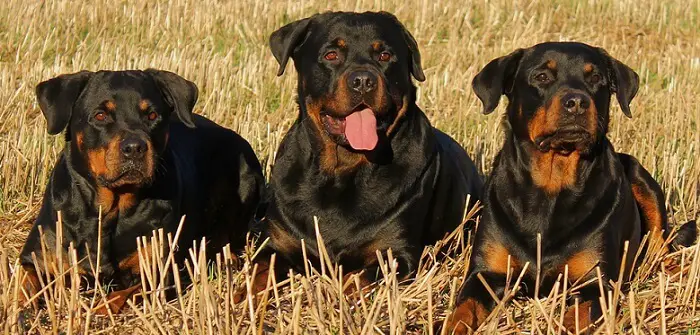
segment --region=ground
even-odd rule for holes
[[[207,333],[238,334],[263,332],[316,334],[429,333],[429,324],[442,319],[451,308],[468,264],[468,237],[456,232],[443,246],[427,250],[419,272],[411,283],[397,283],[390,266],[384,267],[386,279],[360,299],[344,297],[333,266],[297,275],[281,288],[257,299],[257,309],[251,300],[235,305],[230,294],[250,280],[248,263],[242,272],[232,271],[225,259],[208,269],[202,261],[190,269],[197,279],[192,289],[169,302],[160,295],[151,295],[146,303],[121,315],[98,317],[89,310],[101,300],[99,292],[80,295],[71,288],[71,280],[55,282],[42,294],[49,303],[38,313],[17,304],[16,257],[37,210],[51,168],[63,143],[62,136],[49,136],[34,97],[35,84],[61,73],[83,70],[160,68],[174,71],[198,84],[201,94],[195,111],[235,130],[250,141],[268,173],[281,138],[296,117],[294,77],[292,69],[277,79],[277,65],[267,45],[268,35],[282,24],[328,9],[392,11],[418,39],[427,81],[419,84],[419,103],[435,126],[455,137],[469,152],[485,175],[502,141],[501,116],[481,116],[479,103],[469,86],[472,78],[490,59],[542,41],[581,41],[601,47],[639,72],[642,86],[632,105],[633,119],[626,119],[614,102],[610,138],[617,150],[634,154],[665,188],[673,224],[695,218],[699,209],[700,89],[700,1],[623,0],[619,1],[474,1],[452,0],[422,1],[332,1],[180,0],[162,1],[92,0],[79,2],[64,0],[5,0],[0,3],[0,264],[0,327],[6,333]],[[700,249],[695,247],[668,257],[684,265],[679,274],[661,271],[661,256],[651,255],[640,269],[628,293],[612,292],[610,301],[620,301],[620,309],[608,312],[600,333],[665,334],[699,334]],[[554,333],[558,326],[562,289],[543,300],[517,300],[503,306],[482,331],[487,334],[513,332]],[[446,259],[433,258],[440,251],[449,251]],[[156,288],[158,278],[145,278]],[[157,261],[155,268],[168,267]]]

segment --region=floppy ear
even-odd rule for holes
[[[608,78],[610,82],[610,87],[611,93],[615,93],[619,104],[623,112],[628,118],[632,117],[629,105],[639,89],[639,77],[636,72],[626,65],[611,56],[602,48],[598,48],[598,50],[602,56],[606,58],[608,65]]]
[[[36,86],[35,91],[40,109],[47,121],[47,130],[49,134],[54,135],[58,134],[67,127],[71,117],[73,106],[82,92],[87,82],[94,72],[82,71],[71,74],[64,74],[40,83]]]
[[[408,47],[411,60],[411,67],[410,71],[415,79],[421,82],[425,81],[426,78],[423,71],[421,64],[421,57],[419,49],[416,41],[412,34],[408,30],[396,17],[396,16],[388,12],[382,11],[381,13],[389,17],[395,21],[399,25],[403,32],[403,36],[407,46]]]
[[[276,76],[281,76],[284,72],[289,59],[293,54],[294,50],[302,43],[307,34],[311,18],[306,18],[301,20],[295,21],[284,26],[272,33],[269,40],[269,44],[273,54],[280,66]]]
[[[167,71],[152,69],[146,69],[145,72],[152,77],[162,93],[166,101],[173,109],[180,121],[188,127],[193,128],[195,127],[192,116],[194,107],[198,98],[198,88],[195,84],[174,73]]]
[[[412,65],[411,72],[415,79],[422,83],[426,78],[423,71],[421,64],[421,57],[416,40],[414,38],[410,32],[402,25],[403,30],[405,39],[410,52],[411,62]]]
[[[517,50],[508,55],[490,61],[475,77],[472,82],[472,87],[477,96],[481,101],[483,105],[483,114],[489,114],[493,112],[498,105],[501,95],[511,93],[518,66],[524,52],[523,48]]]

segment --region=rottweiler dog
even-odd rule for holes
[[[611,95],[615,95],[624,114],[631,117],[629,104],[638,90],[638,76],[632,69],[609,55],[605,50],[580,43],[541,43],[527,49],[520,49],[489,62],[473,80],[473,90],[484,105],[483,114],[493,113],[502,94],[508,97],[505,142],[495,160],[492,172],[485,186],[483,216],[475,237],[470,268],[458,299],[456,309],[447,321],[447,331],[462,334],[479,327],[496,304],[479,278],[479,274],[499,298],[503,296],[507,271],[514,271],[516,278],[527,262],[531,265],[523,279],[522,291],[533,297],[537,272],[537,235],[541,234],[540,292],[547,295],[558,275],[568,266],[568,281],[583,283],[598,276],[594,268],[599,266],[605,284],[621,275],[628,280],[643,236],[647,234],[653,239],[667,239],[669,231],[663,193],[660,186],[634,157],[616,152],[606,137],[609,124]],[[576,297],[580,302],[579,324],[582,329],[594,324],[601,313],[599,285],[597,281],[578,290]],[[695,223],[691,222],[681,228],[675,243],[688,246],[696,238]],[[565,314],[565,326],[571,330],[575,325],[575,307]],[[629,241],[629,251],[623,256],[624,242]]]
[[[280,66],[278,75],[282,75],[288,60],[292,58],[298,74],[298,94],[299,116],[284,138],[279,148],[268,188],[269,202],[261,230],[262,237],[270,240],[260,255],[258,274],[253,291],[264,289],[268,272],[266,258],[272,253],[277,252],[276,270],[283,274],[290,268],[301,271],[304,265],[300,240],[304,239],[309,259],[318,263],[319,257],[313,218],[318,218],[320,232],[331,261],[341,264],[347,273],[364,271],[359,279],[364,283],[374,282],[377,271],[377,250],[384,253],[390,248],[399,264],[399,275],[406,276],[416,269],[423,248],[456,228],[462,221],[468,194],[473,204],[478,198],[482,184],[476,168],[466,153],[452,138],[432,127],[425,114],[416,104],[416,89],[410,76],[421,82],[425,79],[417,42],[394,15],[384,12],[327,12],[287,24],[271,35],[270,46]]]
[[[66,144],[50,176],[39,215],[21,252],[20,260],[28,275],[22,283],[29,298],[63,266],[64,271],[69,268],[68,258],[58,259],[57,254],[67,255],[69,246],[73,246],[77,253],[79,274],[91,279],[94,272],[91,267],[100,264],[98,271],[101,281],[117,285],[109,298],[115,302],[108,307],[115,311],[140,287],[139,260],[137,249],[137,237],[151,235],[153,230],[160,229],[174,236],[182,216],[186,216],[178,241],[175,260],[182,263],[194,242],[206,237],[208,254],[213,255],[228,243],[234,249],[243,247],[250,222],[261,198],[264,185],[261,167],[250,145],[237,134],[193,113],[198,94],[197,85],[171,72],[149,69],[143,71],[85,71],[59,76],[41,83],[36,88],[38,103],[47,121],[49,134],[57,134],[65,130]],[[56,250],[56,240],[60,235],[63,250]],[[63,231],[57,232],[58,211]]]

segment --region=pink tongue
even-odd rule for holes
[[[356,150],[373,150],[375,147],[378,141],[376,125],[376,119],[372,110],[368,108],[355,112],[345,118],[345,135],[351,147]]]

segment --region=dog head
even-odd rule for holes
[[[581,154],[588,154],[608,132],[610,101],[611,95],[615,94],[622,110],[626,116],[631,117],[629,104],[638,90],[638,76],[632,69],[609,55],[605,50],[574,42],[550,42],[536,45],[527,49],[519,49],[508,55],[493,60],[484,67],[473,80],[473,89],[484,105],[484,114],[489,114],[497,107],[501,95],[506,95],[509,101],[507,118],[516,137],[524,142],[531,143],[542,152],[552,151],[565,155],[577,150]]]
[[[374,149],[379,141],[390,136],[415,96],[415,88],[412,83],[411,76],[422,82],[425,78],[420,63],[420,55],[415,39],[393,15],[385,12],[354,13],[350,12],[331,12],[317,15],[290,23],[271,34],[270,43],[273,54],[281,66],[277,75],[282,75],[289,59],[293,59],[298,75],[298,92],[301,108],[314,122],[321,135],[353,151],[369,151]]]
[[[158,156],[165,148],[168,140],[169,118],[174,113],[187,127],[193,127],[192,111],[197,98],[197,89],[196,85],[171,72],[149,69],[144,71],[115,71],[83,72],[61,75],[38,84],[36,88],[38,103],[47,121],[49,134],[57,134],[66,129],[66,137],[73,151],[85,162],[86,170],[98,186],[113,189],[121,187],[139,187],[150,183],[154,177]]]

